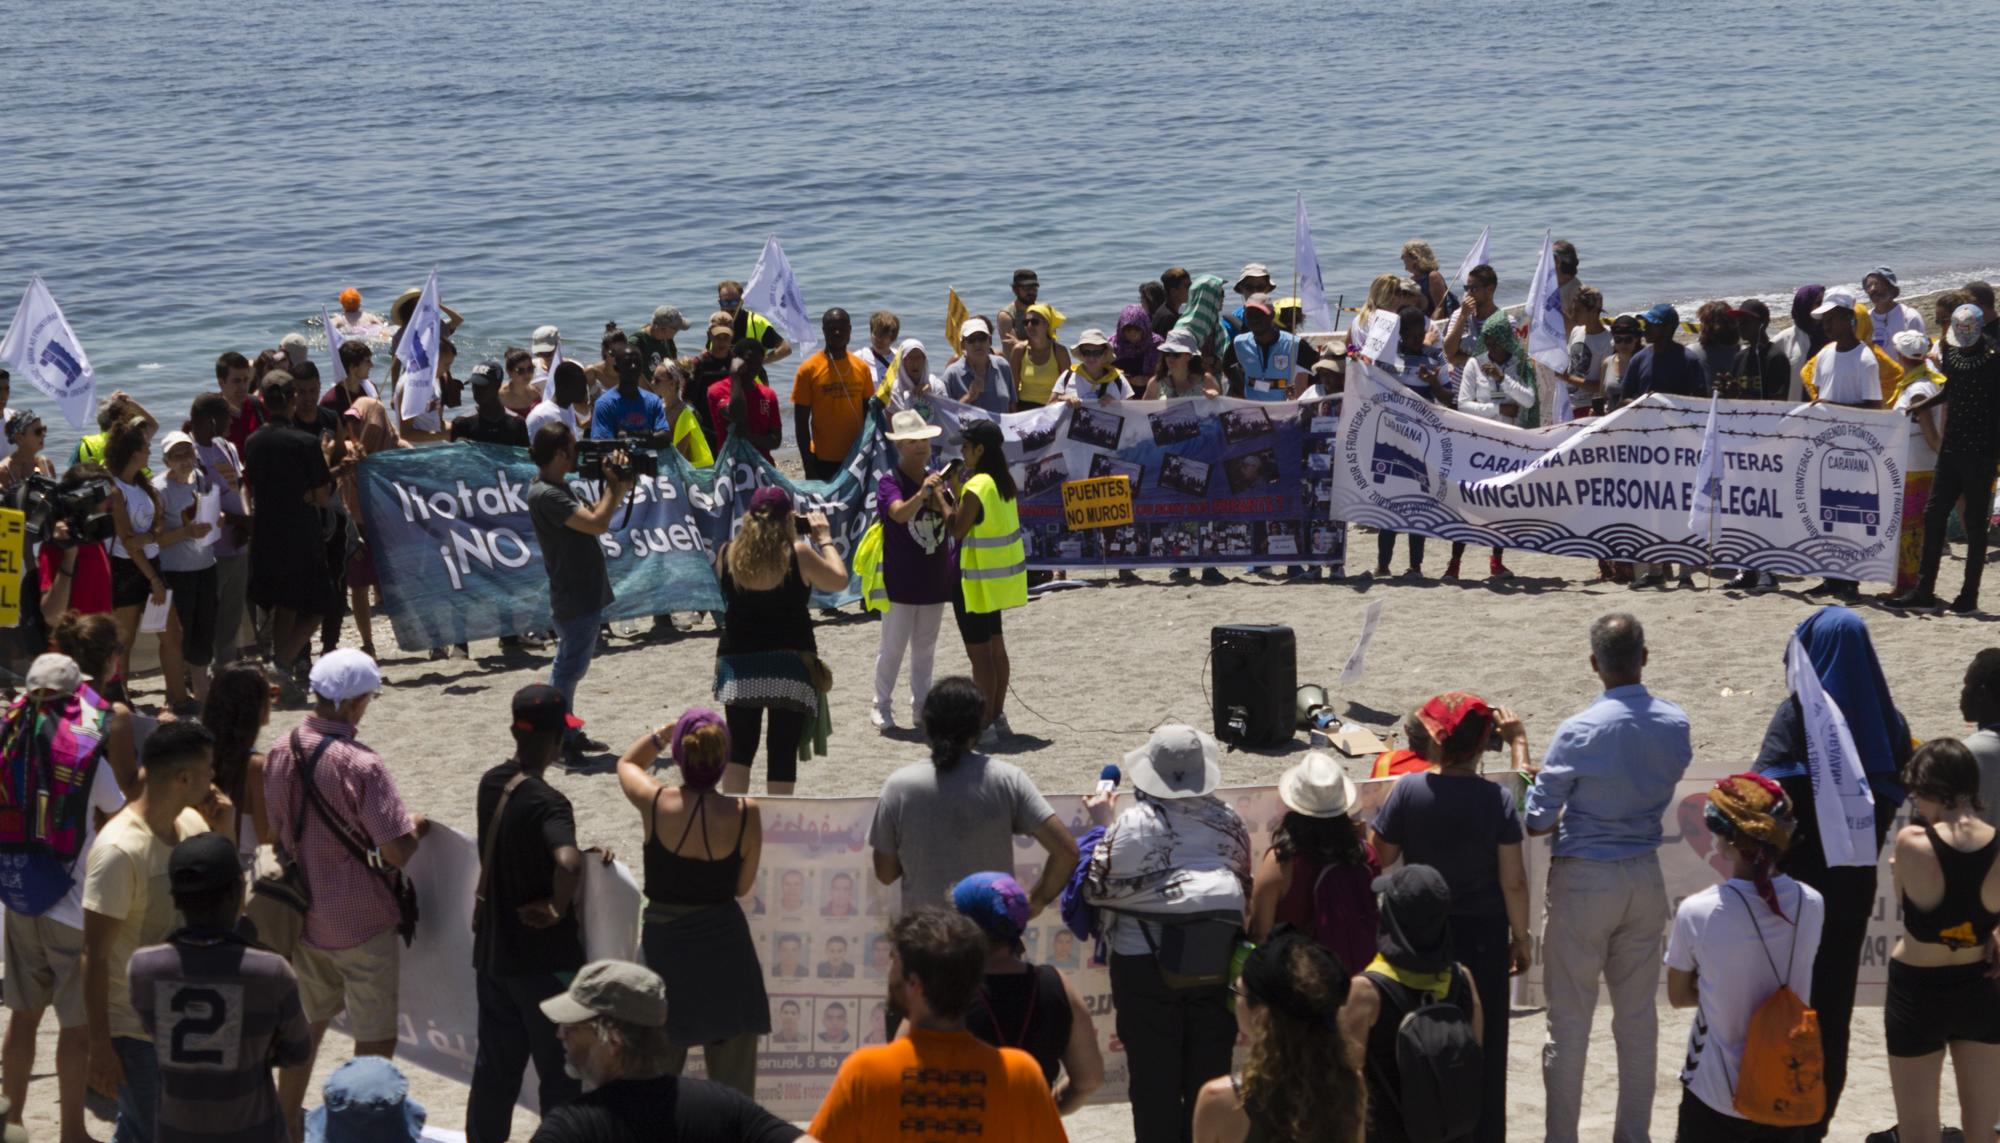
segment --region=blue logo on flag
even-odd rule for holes
[[[61,345],[53,341],[44,346],[38,364],[54,368],[62,374],[64,387],[74,384],[82,372],[82,365]]]

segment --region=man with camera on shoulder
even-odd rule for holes
[[[613,513],[635,485],[635,473],[623,450],[603,458],[600,496],[588,507],[575,496],[566,477],[576,468],[578,442],[567,425],[554,420],[541,426],[531,439],[530,454],[539,472],[528,493],[530,515],[549,579],[557,648],[549,683],[562,693],[573,716],[576,686],[587,671],[595,651],[604,611],[614,599],[600,537],[610,530]],[[570,729],[564,747],[566,765],[576,765],[585,753],[606,751],[606,744],[586,736],[578,726]]]

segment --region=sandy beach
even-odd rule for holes
[[[1291,585],[1237,573],[1223,586],[1177,585],[1152,572],[1138,585],[1097,577],[1092,586],[1045,595],[1007,618],[1015,681],[1007,710],[1016,733],[1002,752],[1050,792],[1086,790],[1101,766],[1142,742],[1152,725],[1175,718],[1208,728],[1204,663],[1212,625],[1251,622],[1288,624],[1298,635],[1298,681],[1331,685],[1358,635],[1364,604],[1386,601],[1364,680],[1334,697],[1348,717],[1382,731],[1425,696],[1448,689],[1472,689],[1519,711],[1538,754],[1557,724],[1598,690],[1587,664],[1586,624],[1608,610],[1630,610],[1647,626],[1651,651],[1648,686],[1686,706],[1693,721],[1697,776],[1746,768],[1785,686],[1780,659],[1789,631],[1816,606],[1798,594],[1805,581],[1759,598],[1713,588],[1643,591],[1588,581],[1595,566],[1569,558],[1510,554],[1517,578],[1502,585],[1380,582],[1356,574],[1336,585]],[[517,687],[546,676],[548,655],[503,658],[494,643],[482,643],[471,660],[430,661],[423,653],[388,651],[383,662],[388,685],[369,713],[359,735],[387,758],[408,806],[469,832],[478,775],[507,756],[506,702]],[[615,640],[599,654],[579,691],[578,706],[594,734],[620,750],[648,728],[709,697],[715,630],[708,618],[681,615],[679,634],[667,640]],[[892,768],[924,756],[913,733],[880,736],[865,721],[878,627],[849,609],[816,625],[821,652],[836,673],[830,755],[802,767],[799,788],[806,795],[872,795]],[[1960,677],[1973,652],[1996,641],[1995,617],[1907,617],[1862,605],[1899,703],[1920,738],[1962,733],[1956,704]],[[622,800],[608,758],[586,772],[549,774],[575,805],[583,843],[609,845],[635,863],[642,844],[639,818]],[[1886,1127],[1894,1120],[1877,1008],[1857,1014],[1851,1080],[1836,1129],[1843,1139]],[[1542,1014],[1516,1013],[1511,1054],[1515,1085],[1508,1116],[1516,1139],[1540,1135]],[[1655,1132],[1670,1137],[1687,1016],[1662,1010]],[[1586,1106],[1585,1137],[1607,1136],[1615,1092],[1607,1018],[1600,1019]],[[38,1138],[54,1137],[53,1024],[46,1022],[27,1117]],[[1289,751],[1229,754],[1225,784],[1270,783],[1304,751],[1303,739]],[[462,1126],[465,1088],[415,1070],[412,1087],[439,1127]],[[1129,1111],[1123,1104],[1088,1109],[1069,1121],[1074,1139],[1105,1142],[1130,1138]],[[962,648],[948,626],[937,654],[939,675],[968,669]],[[1373,536],[1350,535],[1349,569],[1372,565]],[[332,1033],[320,1057],[320,1078],[345,1058],[345,1040]],[[296,722],[298,711],[279,711],[272,738]],[[1952,559],[1941,578],[1954,589],[1964,564]],[[1441,571],[1446,553],[1434,544],[1427,570]],[[533,1117],[520,1113],[516,1137],[526,1139]],[[383,649],[394,642],[385,624],[375,634]]]

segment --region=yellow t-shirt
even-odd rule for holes
[[[176,821],[174,839],[158,838],[134,809],[128,806],[109,820],[98,833],[89,853],[83,896],[84,911],[124,921],[108,953],[107,1011],[111,1036],[151,1040],[131,1006],[127,967],[134,950],[161,942],[181,923],[169,890],[168,864],[174,843],[210,830],[204,818],[192,809],[184,810]]]
[[[795,374],[792,391],[792,404],[810,408],[812,454],[821,460],[836,462],[843,460],[861,432],[864,403],[873,388],[873,374],[863,359],[849,352],[836,361],[821,351],[802,363]]]
[[[940,1138],[981,1140],[985,1143],[1066,1143],[1066,1133],[1039,1065],[1024,1051],[987,1045],[965,1031],[945,1032],[911,1028],[906,1036],[890,1044],[859,1049],[846,1057],[808,1132],[822,1143],[923,1143]]]

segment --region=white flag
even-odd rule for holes
[[[1552,231],[1545,230],[1544,244],[1530,286],[1527,304],[1527,351],[1530,357],[1557,372],[1566,372],[1568,367],[1567,328],[1563,313],[1552,248]]]
[[[1481,264],[1489,264],[1490,224],[1482,229],[1477,239],[1465,257],[1456,275],[1456,284],[1462,289],[1465,285],[1472,269]]]
[[[70,426],[82,431],[95,423],[95,379],[88,358],[42,279],[36,274],[30,280],[0,346],[0,363],[23,375],[42,393],[54,400]]]
[[[1698,536],[1707,534],[1712,527],[1717,503],[1721,495],[1724,479],[1718,432],[1718,396],[1713,393],[1704,431],[1695,482],[1694,495],[1689,511],[1688,528]]]
[[[1825,693],[1816,670],[1802,644],[1794,636],[1786,651],[1788,682],[1801,707],[1806,737],[1808,775],[1811,781],[1825,863],[1831,867],[1874,867],[1879,859],[1874,830],[1875,812],[1872,792],[1865,778],[1848,723],[1838,705]]]
[[[775,234],[767,239],[742,296],[742,305],[769,320],[802,356],[817,346],[816,332],[808,314],[796,279]]]
[[[401,362],[399,409],[402,418],[408,420],[419,416],[427,411],[433,398],[442,332],[436,272],[433,268],[404,327],[396,349],[396,357]]]
[[[1306,208],[1300,191],[1297,201],[1295,232],[1295,272],[1298,283],[1298,294],[1303,313],[1299,332],[1335,330],[1334,318],[1325,295],[1324,284]]]

